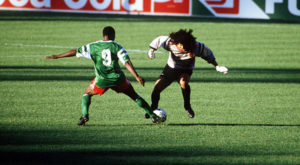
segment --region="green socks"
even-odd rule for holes
[[[153,113],[150,106],[148,104],[142,97],[138,96],[139,97],[135,100],[138,105],[139,106],[145,110],[147,114],[151,117],[153,117]]]
[[[91,101],[91,96],[87,94],[84,94],[82,97],[82,106],[81,104],[82,110],[82,114],[83,116],[88,115],[89,105],[90,107]],[[150,106],[149,105],[142,97],[138,96],[138,97],[135,101],[139,107],[143,108],[150,117],[153,117],[153,114]]]
[[[82,110],[82,115],[84,116],[88,114],[89,107],[91,103],[91,96],[87,94],[84,94],[82,97],[82,106],[81,104]]]

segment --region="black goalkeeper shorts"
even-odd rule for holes
[[[187,69],[176,69],[172,68],[167,65],[166,65],[163,71],[160,76],[160,78],[165,78],[170,81],[172,82],[176,80],[177,81],[179,81],[180,75],[185,74],[189,74],[187,75],[191,76],[193,72],[193,70]]]

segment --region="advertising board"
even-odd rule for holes
[[[42,11],[72,12],[89,13],[123,14],[127,14],[138,15],[138,14],[145,15],[171,15],[182,16],[187,15],[188,17],[191,13],[190,8],[190,0],[0,0],[0,9],[5,10],[19,10]]]
[[[271,19],[292,20],[296,20],[300,21],[300,0],[193,0],[192,7],[192,16],[207,17],[230,18],[236,18],[257,19],[267,19],[267,20]]]
[[[41,11],[86,13],[107,14],[138,15],[155,15],[178,16],[206,17],[215,18],[227,18],[250,19],[261,19],[270,20],[274,19],[279,20],[291,20],[300,22],[300,0],[0,0],[0,10],[18,10]]]

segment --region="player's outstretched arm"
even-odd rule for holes
[[[145,80],[141,77],[138,75],[133,66],[131,62],[132,61],[127,61],[125,64],[126,69],[130,72],[141,85],[144,86],[145,82]]]
[[[77,49],[73,49],[71,50],[70,50],[64,53],[56,55],[46,56],[45,59],[56,59],[60,58],[69,57],[76,56]]]
[[[217,63],[212,51],[206,46],[205,46],[201,54],[200,55],[201,58],[205,60],[209,63],[210,63],[215,66],[217,72],[220,72],[226,74],[228,73],[228,69],[224,66],[219,66],[218,63]]]

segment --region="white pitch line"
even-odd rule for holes
[[[47,56],[45,55],[11,55],[7,56],[0,56],[0,58],[20,58],[18,57],[27,58],[35,58],[39,56]]]
[[[0,45],[9,46],[27,47],[32,47],[47,48],[68,48],[73,49],[71,48],[75,48],[77,47],[71,46],[66,46],[50,45],[42,45],[38,44],[36,45],[30,44],[14,43],[0,43]],[[145,50],[133,49],[128,49],[126,50],[130,53],[143,53],[145,54],[149,51]],[[163,52],[157,51],[155,52],[159,54]]]
[[[33,45],[29,44],[15,43],[5,43],[2,45],[8,46],[12,46],[27,47],[33,47],[48,48],[73,48],[75,47],[68,46],[64,46],[50,45]]]

